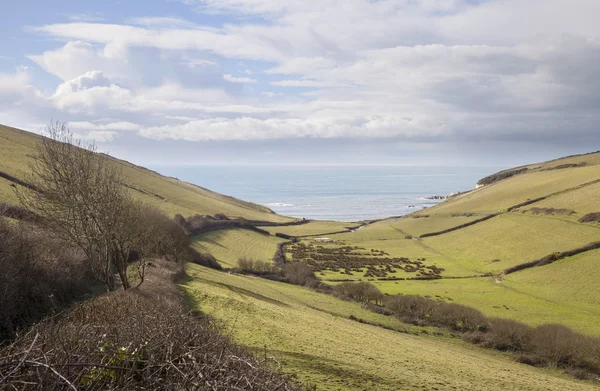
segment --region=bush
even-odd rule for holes
[[[579,219],[579,222],[585,223],[588,222],[600,222],[600,212],[593,212],[595,213],[590,213],[585,215]]]
[[[250,258],[243,257],[238,259],[238,272],[259,275],[279,274],[280,270],[275,266],[271,263],[258,260],[254,260]]]
[[[218,270],[222,270],[223,269],[216,259],[212,254],[208,253],[201,253],[194,249],[190,247],[190,252],[191,262],[195,263],[199,265],[207,267]]]
[[[397,295],[384,297],[383,301],[383,305],[387,308],[399,318],[405,322],[415,324],[428,324],[432,311],[438,304],[433,300],[415,295],[403,295],[399,294]]]
[[[586,354],[586,337],[573,331],[565,326],[557,324],[548,324],[536,327],[533,331],[533,334],[527,346],[527,350],[537,356],[545,363],[550,366],[557,367],[566,367],[571,365],[578,366],[587,364],[588,358]]]
[[[344,283],[337,285],[333,288],[335,293],[339,296],[348,299],[360,302],[367,303],[373,302],[376,304],[380,303],[383,299],[383,295],[376,286],[368,282],[344,282]]]
[[[484,343],[486,347],[504,351],[523,351],[529,344],[533,335],[533,328],[517,321],[505,319],[494,318],[490,320],[491,325],[489,330],[486,334]]]
[[[299,262],[293,262],[287,263],[283,266],[283,274],[287,281],[292,284],[313,287],[313,288],[318,287],[320,283],[311,268],[307,265],[303,263]]]
[[[295,390],[300,389],[275,370],[270,358],[259,359],[220,334],[217,326],[206,316],[192,316],[185,308],[183,296],[172,280],[184,273],[181,265],[158,261],[148,274],[147,283],[136,289],[113,292],[78,306],[59,320],[47,320],[36,326],[26,336],[0,351],[0,366],[7,377],[2,379],[3,385],[11,389],[23,389],[23,383],[30,389],[46,389],[52,385],[54,389],[109,390],[217,389],[222,390]]]
[[[63,307],[92,290],[95,285],[93,277],[88,273],[82,254],[59,240],[53,240],[35,228],[24,223],[9,226],[0,216],[0,293],[0,341],[9,338],[33,322]]]
[[[445,327],[458,331],[462,331],[487,330],[489,321],[486,316],[479,311],[473,308],[459,304],[451,303],[438,303],[433,309],[430,316],[430,320],[433,325]]]
[[[458,331],[470,331],[479,330],[483,331],[487,330],[489,321],[481,312],[473,308],[458,304],[439,302],[428,298],[415,295],[399,295],[383,297],[383,305],[404,322],[420,325],[429,325],[449,328]]]

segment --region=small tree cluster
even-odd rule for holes
[[[262,275],[279,274],[281,270],[271,263],[250,258],[246,257],[242,257],[238,259],[238,267],[237,271],[243,273],[253,274],[258,275]]]
[[[463,305],[452,303],[446,303],[415,295],[400,295],[386,296],[383,301],[383,305],[391,311],[396,316],[404,322],[420,325],[428,325],[444,327],[459,331],[487,330],[489,321],[486,316],[479,311]]]
[[[368,303],[381,304],[383,299],[383,295],[379,289],[374,285],[368,282],[345,282],[335,286],[333,291],[339,296],[348,299],[364,303]]]
[[[114,290],[117,286],[114,276],[118,275],[123,290],[130,287],[127,269],[132,256],[142,260],[146,256],[164,256],[168,253],[176,259],[181,259],[187,245],[185,232],[178,226],[151,208],[133,200],[122,184],[124,180],[116,165],[108,158],[98,153],[94,144],[86,144],[75,139],[66,124],[57,122],[47,126],[47,137],[41,139],[32,162],[27,180],[32,186],[19,188],[17,193],[22,204],[29,212],[39,216],[39,223],[60,239],[71,242],[84,252],[94,276],[105,284],[108,290]],[[143,282],[144,263],[139,269]]]

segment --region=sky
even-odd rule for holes
[[[100,1],[94,0],[0,1],[0,123],[40,133],[51,120],[67,121],[78,138],[95,141],[101,150],[142,165],[251,164],[359,164],[511,166],[600,149],[600,78],[598,72],[600,61],[600,0],[210,0]]]

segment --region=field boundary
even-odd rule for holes
[[[419,238],[423,238],[437,236],[457,230],[471,226],[476,224],[493,218],[501,214],[502,213],[495,213],[497,214],[492,214],[479,219],[474,220],[470,222],[466,223],[453,227],[440,231],[433,232],[424,234],[420,236],[419,237]]]
[[[593,250],[600,249],[600,242],[594,242],[585,246],[562,252],[557,252],[546,256],[539,259],[521,264],[506,269],[501,273],[505,275],[510,274],[527,269],[535,267],[544,266],[555,262],[559,260]]]

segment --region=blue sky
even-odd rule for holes
[[[512,165],[597,149],[600,144],[599,118],[600,80],[596,74],[600,56],[600,2],[593,0],[484,0],[323,0],[318,2],[265,0],[163,0],[138,3],[127,1],[0,1],[0,123],[40,133],[51,119],[67,121],[78,137],[96,141],[103,150],[140,164],[186,165],[203,163],[292,164]]]

